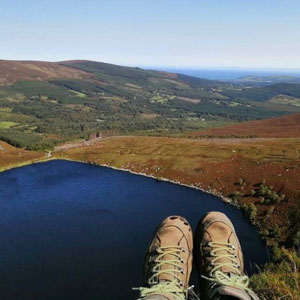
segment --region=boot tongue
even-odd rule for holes
[[[211,225],[207,231],[208,237],[207,235],[207,239],[210,241],[217,242],[227,244],[227,243],[232,244],[233,244],[231,240],[232,234],[232,230],[230,227],[226,226],[225,227],[223,223],[217,222]],[[229,254],[228,249],[227,250],[225,245],[223,250],[220,249],[216,250],[215,254],[220,257],[215,262],[219,264],[226,264],[230,263],[231,265],[232,261],[227,257],[221,257]],[[220,267],[219,271],[221,271],[224,273],[228,273],[232,272],[239,273],[234,268],[225,265],[225,266]]]
[[[178,244],[178,234],[178,230],[175,226],[171,226],[166,228],[160,232],[158,232],[158,236],[160,241],[160,247],[177,246],[181,246],[179,245]],[[170,274],[163,273],[158,277],[159,281],[172,281],[176,278]],[[165,263],[161,266],[160,271],[166,270],[171,271],[176,269],[177,268],[173,265],[166,263]],[[171,263],[175,263],[176,257],[173,255],[168,254],[163,256],[162,261],[174,261]],[[171,273],[173,272],[168,272]]]

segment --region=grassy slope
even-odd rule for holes
[[[45,154],[40,152],[27,151],[19,148],[16,148],[4,142],[0,142],[0,172],[11,168],[26,165],[26,164],[30,164],[37,161],[42,160],[45,158]]]
[[[48,80],[54,78],[73,78],[80,79],[89,77],[89,74],[83,71],[73,69],[63,66],[58,63],[37,61],[12,61],[0,60],[0,85],[11,84],[24,80],[26,81],[35,80]]]
[[[295,114],[293,115],[283,116],[279,117],[256,121],[243,123],[230,126],[217,128],[209,130],[205,130],[200,132],[194,132],[189,135],[194,136],[192,137],[201,136],[224,137],[232,136],[245,137],[266,137],[270,138],[275,137],[290,138],[300,138],[300,114]]]

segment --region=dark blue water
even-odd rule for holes
[[[255,228],[249,224],[240,211],[229,205],[225,204],[216,197],[188,188],[102,167],[64,161],[53,161],[45,163],[32,165],[0,173],[0,300],[58,300],[101,299],[105,300],[134,299],[137,293],[131,291],[131,287],[141,285],[143,258],[151,239],[155,228],[167,215],[178,214],[188,219],[194,229],[203,213],[213,210],[225,212],[231,219],[236,228],[244,251],[247,269],[251,271],[250,265],[255,263],[259,265],[267,261],[267,251]]]

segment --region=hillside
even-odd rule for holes
[[[90,61],[71,61],[56,63],[30,62],[2,62],[2,72],[0,91],[0,157],[0,171],[17,166],[50,159],[61,158],[114,167],[174,181],[206,190],[225,197],[226,201],[241,207],[248,218],[259,227],[260,233],[271,250],[272,263],[266,267],[262,273],[252,278],[252,285],[262,299],[274,299],[285,298],[291,300],[299,299],[300,261],[295,251],[284,249],[299,249],[300,241],[299,187],[300,177],[299,155],[300,147],[300,108],[299,85],[291,84],[279,84],[260,87],[225,83],[176,74],[118,66]],[[51,153],[27,151],[28,150],[55,150]],[[93,141],[83,141],[92,136]],[[61,147],[54,146],[71,142]]]
[[[183,82],[195,87],[205,87],[203,88],[222,86],[226,85],[226,83],[219,81],[205,79],[176,73],[172,73],[168,72],[151,70],[146,70],[139,68],[128,67],[99,62],[77,60],[71,61],[60,62],[61,65],[67,66],[93,74],[99,79],[104,79],[108,78],[112,81],[124,81],[126,82],[131,81],[138,82],[143,85],[146,84],[147,86],[152,83],[152,85],[159,83],[153,79],[155,78],[164,80],[166,82],[176,84],[177,80]]]
[[[267,118],[300,111],[300,85],[278,85],[263,87],[248,87],[172,73],[113,65],[105,63],[81,60],[59,62],[7,61],[1,60],[0,68],[0,138],[13,145],[37,150],[52,149],[56,144],[79,139],[86,139],[95,134],[111,132],[123,135],[161,135],[182,136],[183,131],[198,131],[237,122]]]
[[[36,161],[42,160],[45,158],[45,154],[41,152],[39,152],[27,151],[22,149],[16,148],[4,142],[0,142],[0,172],[5,170],[8,169],[32,163]]]
[[[267,119],[258,121],[246,122],[239,124],[206,130],[199,132],[194,132],[189,135],[194,136],[192,137],[199,136],[226,137],[232,137],[230,136],[241,137],[254,137],[277,138],[300,138],[300,114],[294,114],[290,115]]]
[[[265,102],[279,95],[283,95],[295,97],[300,98],[300,84],[280,83],[276,83],[278,84],[274,84],[261,87],[239,87],[235,89],[227,90],[223,93],[233,99],[239,99],[243,101],[248,101]]]
[[[88,78],[89,74],[83,71],[69,68],[58,63],[37,61],[10,61],[0,60],[0,85],[13,84],[20,81],[43,80],[47,80],[57,78],[68,78],[79,79]]]

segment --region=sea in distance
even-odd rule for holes
[[[184,68],[162,67],[143,67],[141,68],[150,69],[164,71],[175,73],[179,73],[191,76],[208,79],[213,80],[229,81],[237,79],[242,77],[249,76],[267,76],[274,75],[291,76],[300,77],[300,70],[275,70],[253,69],[212,69]]]

